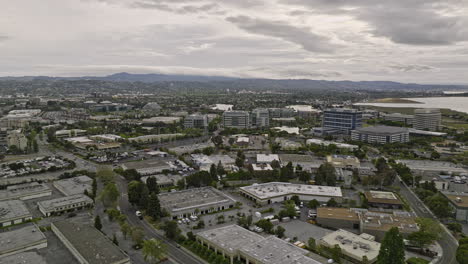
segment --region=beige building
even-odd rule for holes
[[[27,143],[28,141],[26,137],[19,128],[18,130],[13,130],[8,132],[6,140],[7,140],[7,145],[10,149],[12,146],[16,146],[19,150],[25,150],[27,147]]]
[[[421,130],[424,130],[435,131],[439,129],[441,125],[441,114],[440,109],[416,109],[414,112],[414,117],[413,128]]]

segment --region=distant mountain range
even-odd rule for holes
[[[179,82],[208,83],[226,87],[234,85],[236,86],[240,85],[246,89],[263,88],[269,88],[276,89],[280,88],[287,89],[334,89],[357,90],[435,90],[442,91],[447,90],[468,91],[468,85],[442,85],[402,83],[387,81],[332,81],[320,80],[298,79],[248,79],[218,76],[182,75],[150,74],[133,74],[123,72],[101,77],[94,76],[74,77],[25,76],[23,77],[0,77],[0,81],[33,81],[37,80],[44,81],[56,81],[91,80],[113,82],[139,82],[146,83]]]

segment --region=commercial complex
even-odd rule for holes
[[[258,109],[254,109],[251,114],[251,126],[257,128],[265,128],[269,127],[270,123],[269,122],[269,111],[268,109],[256,108]]]
[[[295,195],[299,196],[300,200],[307,201],[315,199],[320,202],[326,202],[332,198],[340,202],[342,198],[342,193],[340,187],[323,186],[313,185],[296,184],[279,182],[268,182],[270,183],[254,184],[250,186],[240,187],[240,193],[245,197],[257,203],[262,205],[281,202],[291,199],[291,197]]]
[[[441,124],[441,113],[439,109],[432,109],[426,108],[424,109],[416,109],[414,112],[414,117],[413,128],[420,130],[424,130],[435,131],[439,129]]]
[[[32,224],[20,228],[14,229],[11,231],[0,232],[0,256],[4,257],[26,251],[28,250],[39,249],[47,247],[47,240],[45,236],[36,225]]]
[[[352,130],[357,129],[362,127],[362,112],[355,109],[335,108],[331,108],[333,109],[328,109],[324,110],[323,114],[323,118],[322,127],[329,129],[335,129],[338,131],[348,133]]]
[[[0,190],[0,201],[17,199],[22,200],[27,200],[46,196],[50,196],[52,193],[51,189],[43,183],[31,182],[32,183],[27,183],[15,185],[7,186],[6,190]]]
[[[87,196],[83,194],[78,194],[76,195],[68,196],[45,201],[41,201],[37,203],[39,211],[45,216],[57,215],[66,212],[70,212],[88,207],[93,205],[93,200]]]
[[[0,227],[4,227],[12,225],[19,224],[32,219],[32,216],[25,204],[25,203],[19,200],[10,200],[8,201],[0,201]]]
[[[249,128],[250,116],[248,112],[246,111],[227,111],[223,113],[222,118],[222,122],[224,127],[228,128],[232,128],[245,129]]]
[[[203,188],[190,189],[174,192],[160,193],[159,196],[161,207],[167,210],[171,215],[173,219],[177,219],[194,215],[206,214],[231,208],[233,208],[236,202],[233,198],[212,187],[201,187]]]
[[[195,114],[185,117],[184,122],[184,127],[187,128],[204,128],[208,127],[208,119],[207,115]]]
[[[403,203],[395,194],[391,192],[377,191],[367,191],[363,194],[365,194],[365,198],[367,199],[369,206],[378,208],[393,209],[403,209]]]
[[[67,221],[59,221],[51,224],[51,228],[54,233],[80,263],[87,264],[131,264],[129,257],[126,254],[95,228],[90,226],[77,224]]]
[[[372,127],[367,127],[361,128],[351,131],[351,139],[355,141],[360,141],[370,143],[386,144],[387,143],[402,143],[409,142],[409,131],[407,128],[388,126],[374,126]]]
[[[378,254],[380,249],[380,243],[374,241],[374,237],[370,235],[366,234],[357,235],[348,231],[340,229],[332,233],[326,235],[316,242],[320,245],[324,246],[332,249],[336,244],[340,247],[342,254],[356,261],[362,262],[365,255],[369,263],[374,263],[377,259]]]
[[[414,213],[403,211],[393,211],[392,213],[376,212],[365,209],[357,208],[342,208],[320,207],[317,210],[316,222],[322,226],[337,229],[352,229],[359,230],[359,232],[369,234],[375,237],[377,241],[381,241],[387,231],[393,227],[397,227],[402,235],[406,237],[410,234],[419,230],[415,221],[416,217]]]
[[[451,206],[455,211],[455,216],[456,220],[466,222],[468,222],[468,194],[466,193],[446,192],[442,192],[442,193],[449,201]]]
[[[56,188],[63,194],[66,196],[69,196],[79,194],[84,194],[84,193],[86,189],[89,193],[91,191],[92,181],[93,181],[90,177],[82,175],[83,176],[79,176],[71,178],[60,180],[54,181],[53,185]]]
[[[263,237],[255,233],[236,225],[231,225],[196,233],[197,241],[218,253],[230,259],[231,264],[236,260],[247,264],[251,263],[260,264],[286,264],[290,263],[303,264],[317,264],[321,263],[308,256],[309,252],[292,244],[273,236]]]

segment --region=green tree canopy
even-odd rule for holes
[[[399,232],[398,227],[394,227],[387,231],[382,242],[376,264],[405,264],[405,257],[403,237]]]

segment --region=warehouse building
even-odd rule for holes
[[[403,203],[395,194],[391,192],[377,191],[367,191],[364,193],[370,207],[382,208],[389,209],[403,209]]]
[[[387,126],[373,126],[371,127],[365,127],[361,128],[351,131],[351,139],[355,141],[360,141],[370,143],[384,144],[389,143],[404,143],[409,142],[409,131],[407,128]]]
[[[32,216],[25,204],[25,203],[19,200],[10,200],[8,201],[0,201],[0,227],[4,227],[8,226],[22,223],[31,220]]]
[[[38,202],[38,208],[44,216],[49,216],[54,215],[61,214],[65,212],[70,212],[92,206],[94,201],[89,197],[83,194],[75,195],[64,197]]]
[[[369,263],[374,263],[377,259],[378,254],[380,249],[380,243],[374,241],[375,238],[372,236],[364,233],[360,235],[357,235],[345,230],[341,229],[326,235],[317,241],[318,244],[329,248],[333,248],[337,244],[341,249],[342,254],[356,261],[362,262],[365,255],[367,258]]]
[[[26,251],[30,250],[39,249],[47,247],[47,241],[46,237],[35,224],[31,224],[11,231],[0,232],[0,256],[4,257]]]
[[[68,249],[78,261],[80,264],[131,264],[130,260],[127,254],[126,254],[95,228],[87,225],[82,225],[66,221],[59,221],[51,224],[52,231]]]
[[[167,210],[171,215],[175,219],[188,217],[192,215],[208,214],[209,213],[225,210],[234,207],[236,200],[216,189],[212,187],[201,187],[203,188],[189,189],[180,191],[163,193],[158,195],[160,201],[161,207]]]
[[[286,183],[282,182],[269,182],[271,183],[255,184],[250,186],[240,187],[240,193],[245,197],[261,205],[276,203],[285,201],[291,199],[291,197],[295,195],[299,196],[299,199],[303,201],[307,201],[315,199],[320,202],[324,203],[333,198],[338,201],[342,201],[342,193],[340,187],[310,185]]]
[[[71,178],[56,181],[55,180],[53,184],[55,188],[57,188],[60,192],[66,196],[69,196],[79,194],[84,194],[84,193],[86,189],[89,193],[91,191],[92,185],[92,181],[93,181],[90,177],[84,175]]]
[[[231,264],[234,263],[234,260],[248,264],[250,263],[261,264],[319,264],[320,262],[308,256],[309,252],[292,244],[273,236],[263,237],[255,233],[236,225],[231,225],[196,233],[197,241],[218,253],[230,259]]]
[[[6,190],[0,190],[0,201],[17,199],[22,200],[26,200],[33,199],[46,196],[50,196],[52,193],[51,189],[46,185],[42,183],[32,182],[31,183],[27,183],[15,185],[7,186]]]

